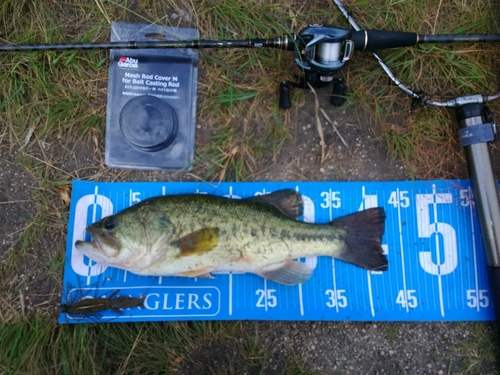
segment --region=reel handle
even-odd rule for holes
[[[338,78],[333,80],[333,88],[332,95],[330,98],[330,103],[335,106],[342,106],[345,102],[346,98],[345,100],[344,94],[345,95],[346,86],[344,81],[342,78]]]
[[[292,106],[290,98],[290,87],[293,84],[287,81],[281,81],[280,86],[279,107],[282,109],[287,109],[291,107]]]

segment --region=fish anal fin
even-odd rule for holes
[[[200,275],[195,276],[198,278],[213,279],[215,279],[215,277],[213,276],[208,272]]]
[[[299,261],[288,260],[283,263],[269,265],[260,270],[258,274],[262,277],[282,284],[289,285],[301,284],[309,280],[313,271],[308,265]]]
[[[296,219],[303,215],[303,200],[301,194],[291,189],[286,189],[282,190],[279,190],[272,193],[256,196],[248,199],[251,201],[259,203],[273,206],[277,208],[285,215],[291,218]]]
[[[171,244],[178,246],[180,251],[178,257],[186,256],[204,253],[210,251],[217,246],[219,239],[219,228],[213,227],[208,228],[203,228],[178,239]]]
[[[213,269],[213,267],[204,267],[204,268],[187,271],[177,273],[176,275],[179,276],[191,277],[206,278],[214,278],[210,273]]]

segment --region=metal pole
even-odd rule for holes
[[[484,105],[480,103],[464,104],[457,108],[457,116],[461,130],[460,135],[461,142],[471,143],[467,140],[472,139],[476,142],[464,146],[475,205],[485,249],[488,266],[489,285],[497,324],[497,332],[500,337],[500,199],[496,181],[488,142],[493,140],[495,135],[491,124],[485,123],[482,114]]]

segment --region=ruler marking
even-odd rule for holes
[[[401,261],[402,273],[403,283],[404,297],[406,302],[405,305],[406,312],[409,313],[408,298],[406,278],[405,269],[404,251],[403,238],[403,233],[401,215],[401,208],[399,200],[400,194],[399,187],[396,190],[397,197],[396,197],[398,204],[397,203],[398,219],[398,225],[399,237],[401,256]]]
[[[438,266],[437,268],[438,272],[438,289],[441,315],[444,317],[445,316],[444,309],[444,305],[442,285],[441,265],[440,252],[439,240],[438,231],[438,225],[437,214],[438,216],[437,207],[437,192],[436,185],[434,184],[432,185],[433,197],[433,203],[434,225],[434,230],[436,250],[436,259]]]
[[[267,290],[267,281],[268,280],[264,279],[264,292],[265,308],[266,313],[268,310],[268,302],[267,293],[268,295]]]
[[[233,288],[232,286],[233,282],[232,278],[233,274],[231,273],[229,273],[229,315],[232,315],[232,308],[233,292]]]
[[[334,300],[336,301],[335,305],[336,313],[339,313],[339,309],[338,305],[337,296],[336,276],[335,269],[335,259],[331,257],[332,261],[332,272],[333,286]],[[332,194],[332,190],[330,187],[329,192],[329,221],[331,222],[333,219],[333,214],[331,200]]]
[[[479,296],[478,270],[477,265],[476,249],[475,234],[475,229],[473,217],[473,204],[471,187],[469,185],[468,192],[469,206],[469,210],[471,222],[471,227],[472,247],[473,255],[474,277],[475,287],[476,293],[476,297],[478,300],[476,308],[478,312],[480,311]]]
[[[94,188],[94,199],[92,205],[92,222],[93,224],[96,220],[97,203],[98,191],[98,187],[97,184]],[[89,261],[87,268],[87,285],[90,285],[91,281],[92,266],[93,260],[87,257]],[[85,237],[85,233],[84,231],[84,235]]]
[[[370,307],[372,316],[375,316],[374,303],[373,304],[372,290],[371,279],[370,275],[370,271],[367,271],[367,275],[368,285],[369,294],[370,298],[369,297],[370,303]]]
[[[302,295],[303,297],[302,290],[302,284],[299,284],[299,298],[300,312],[301,316],[304,316],[304,311],[303,300]]]
[[[96,220],[97,202],[98,191],[98,187],[96,185],[94,192],[93,210],[92,215],[92,222],[93,224]]]
[[[299,284],[299,290],[298,288],[299,298],[299,306],[300,312],[303,317],[304,313],[303,300],[302,291],[302,284]],[[299,192],[299,186],[297,185],[295,189],[298,194]],[[304,221],[306,221],[305,218],[304,216]],[[305,217],[305,212],[304,215]],[[266,293],[267,295],[267,292]],[[267,296],[266,297],[267,299]],[[266,308],[267,310],[267,307]]]
[[[338,314],[339,310],[337,300],[337,291],[335,273],[335,263],[332,258],[332,267],[333,279],[334,295],[334,299],[336,303],[335,304],[336,311]]]
[[[371,276],[370,271],[366,271],[367,276],[368,288],[369,297],[370,309],[372,316],[375,316],[374,304],[373,299],[372,289],[371,280]],[[366,190],[364,184],[362,187],[362,206],[363,210],[366,210]]]

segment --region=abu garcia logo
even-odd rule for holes
[[[123,68],[132,68],[137,69],[138,67],[138,59],[130,58],[132,57],[120,56],[118,60],[118,67]]]

